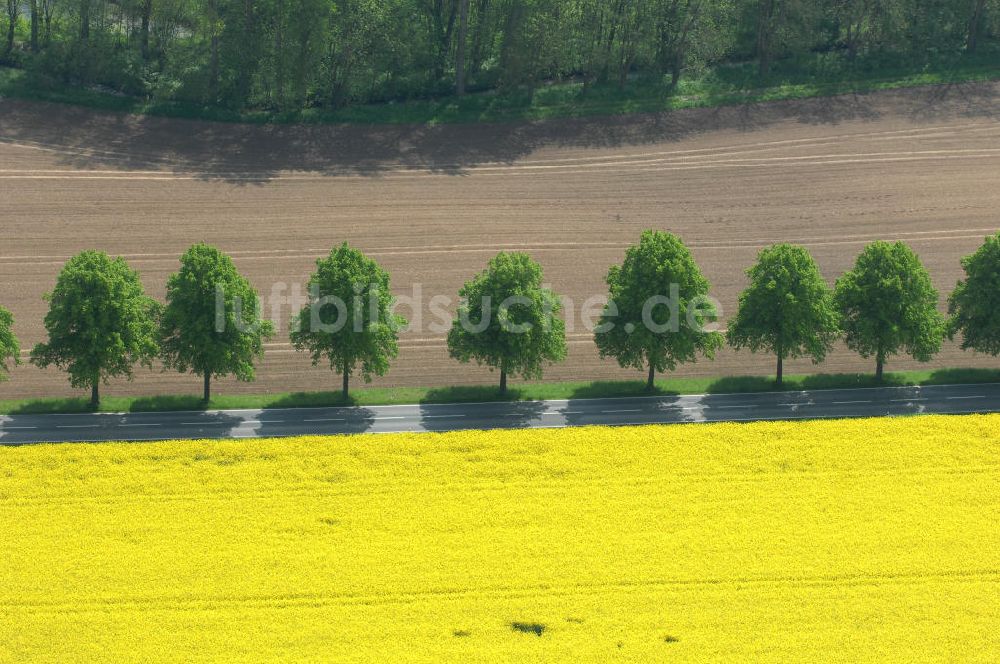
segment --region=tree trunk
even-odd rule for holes
[[[43,43],[46,48],[51,44],[51,26],[53,15],[52,2],[43,2],[43,16],[44,34]]]
[[[81,0],[80,7],[80,31],[79,35],[81,41],[86,42],[89,40],[90,28],[90,0]]]
[[[142,12],[140,28],[140,51],[143,61],[147,61],[149,57],[149,30],[152,8],[152,4],[153,0],[144,0],[142,8]]]
[[[967,51],[970,53],[975,53],[978,45],[978,38],[981,27],[983,14],[984,14],[986,0],[974,0],[973,8],[973,12],[969,22],[967,40]]]
[[[783,385],[783,359],[780,353],[777,357],[776,380],[776,384],[779,388]]]
[[[501,397],[507,395],[507,373],[505,369],[501,368],[500,375],[500,384],[499,389]]]
[[[875,378],[876,382],[881,383],[883,379],[884,365],[884,356],[881,352],[877,354],[876,365]]]
[[[646,390],[650,392],[654,391],[655,387],[655,368],[651,361],[649,365],[646,387]]]
[[[5,50],[5,56],[9,57],[12,52],[13,48],[15,32],[17,21],[20,0],[8,0],[7,5],[8,25],[8,29],[6,37]]]
[[[215,0],[210,0],[208,7],[211,22],[210,29],[209,89],[209,100],[212,104],[218,101],[219,65],[219,41],[217,25],[218,19],[218,13]]]
[[[311,36],[317,28],[314,26],[307,26],[297,34],[298,50],[293,77],[293,93],[295,97],[295,103],[301,106],[306,98],[307,77],[309,73],[310,55],[314,50],[314,45]]]
[[[489,5],[490,0],[478,0],[476,15],[476,25],[473,34],[471,53],[472,65],[470,69],[473,73],[478,73],[481,68],[483,60],[483,51],[484,33],[486,29]]]
[[[242,61],[237,69],[236,80],[236,100],[228,99],[234,101],[241,107],[245,106],[249,100],[253,81],[253,73],[258,64],[258,54],[255,42],[256,22],[257,15],[255,11],[258,7],[253,0],[244,0],[243,5],[242,29],[243,37],[238,53]]]
[[[219,67],[219,39],[217,34],[213,32],[210,42],[210,77],[209,86],[211,102],[214,103],[218,101]]]
[[[39,32],[40,22],[38,12],[38,0],[31,0],[29,5],[30,11],[30,48],[32,52],[38,52],[39,48]]]
[[[344,366],[342,370],[342,398],[344,402],[347,402],[349,398],[349,384],[350,372],[345,361]]]
[[[508,85],[519,82],[521,74],[520,32],[524,13],[524,0],[511,0],[506,21],[500,49],[500,76],[502,85]]]
[[[698,19],[700,12],[701,6],[699,2],[694,2],[687,7],[688,15],[684,23],[684,27],[680,35],[674,42],[672,63],[671,70],[671,87],[676,88],[679,83],[683,70],[686,59],[686,55],[689,48],[689,33]],[[677,3],[675,2],[673,10],[675,16],[677,11]]]
[[[210,402],[211,394],[211,371],[206,371],[203,376],[203,401],[206,405]]]
[[[283,29],[284,21],[284,0],[278,0],[277,5],[277,15],[275,23],[275,72],[276,104],[279,109],[284,108],[285,90],[284,55],[284,33]]]
[[[681,77],[683,66],[682,59],[678,55],[674,60],[671,67],[671,88],[676,88],[679,83]]]
[[[91,393],[90,408],[93,410],[97,410],[99,406],[100,402],[99,389],[99,379],[95,378],[92,382],[91,387]]]
[[[602,58],[600,65],[599,82],[604,84],[609,80],[612,54],[619,28],[622,27],[621,22],[621,17],[624,6],[624,2],[621,0],[615,3],[610,19],[610,25],[608,33],[604,43]]]
[[[775,0],[759,0],[756,42],[756,53],[759,64],[759,76],[763,77],[769,74],[771,54],[772,23]]]
[[[630,54],[623,53],[619,65],[619,69],[618,86],[619,90],[624,90],[626,86],[628,78],[628,74],[630,69],[632,60]],[[623,44],[623,51],[626,47]]]
[[[465,92],[465,81],[466,69],[465,65],[466,55],[466,45],[468,26],[468,22],[469,0],[460,0],[461,4],[460,10],[459,29],[456,50],[456,96],[462,96]]]
[[[848,52],[848,59],[850,62],[854,62],[856,55],[856,38],[854,30],[853,17],[848,17],[846,21],[846,33],[845,42]],[[837,31],[839,32],[839,21]]]
[[[347,100],[346,92],[348,80],[351,73],[353,53],[353,45],[349,42],[345,42],[344,47],[336,55],[331,68],[331,82],[330,105],[334,108],[338,108],[346,104]]]
[[[443,0],[434,0],[432,21],[434,34],[436,54],[434,65],[434,73],[435,81],[440,81],[444,74],[444,69],[450,46],[457,10],[456,4],[451,4],[447,17],[445,15],[445,6]]]

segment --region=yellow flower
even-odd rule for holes
[[[0,449],[0,661],[268,660],[273,661],[664,661],[989,659],[1000,647],[1000,415],[785,423],[727,424],[90,445],[43,445]]]

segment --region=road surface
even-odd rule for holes
[[[367,433],[420,432],[502,428],[544,428],[592,425],[632,425],[695,422],[748,421],[1000,412],[1000,384],[964,385],[731,394],[667,396],[631,398],[554,400],[550,401],[247,410],[45,415],[0,415],[0,445],[61,442],[137,441],[170,439],[241,438]]]

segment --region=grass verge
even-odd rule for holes
[[[235,395],[217,395],[207,407],[196,395],[178,395],[135,397],[108,397],[102,400],[100,412],[161,412],[182,410],[279,408],[386,405],[424,403],[455,403],[627,397],[658,395],[744,393],[756,393],[777,390],[773,378],[764,376],[668,378],[657,381],[655,392],[646,391],[644,381],[543,382],[518,385],[509,388],[507,395],[501,396],[496,386],[473,386],[377,388],[355,389],[346,402],[340,392],[307,392]],[[786,376],[782,391],[985,383],[1000,383],[1000,370],[978,369],[940,369],[888,373],[880,384],[869,374],[819,374]],[[17,414],[82,413],[90,411],[88,399],[82,398],[52,398],[0,401],[0,413]]]
[[[557,83],[507,92],[487,92],[450,97],[351,106],[339,109],[309,108],[291,111],[257,110],[240,111],[191,103],[134,97],[88,88],[72,86],[22,70],[0,67],[0,96],[70,104],[105,110],[168,117],[251,123],[427,124],[517,121],[664,111],[827,96],[920,86],[1000,79],[997,56],[969,57],[934,65],[848,66],[820,59],[803,64],[791,64],[762,79],[755,74],[752,63],[716,67],[698,78],[684,80],[674,89],[660,82],[636,81],[622,88],[614,85],[585,85],[578,82]]]

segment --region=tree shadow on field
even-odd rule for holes
[[[570,399],[585,399],[662,396],[676,396],[680,394],[677,390],[665,389],[658,384],[653,391],[646,390],[646,383],[642,381],[595,381],[588,384],[583,385],[573,390]]]
[[[345,400],[341,391],[320,391],[318,392],[296,392],[285,394],[275,398],[266,404],[266,408],[305,408],[328,407],[350,407],[357,406],[359,402],[351,395]]]
[[[139,397],[132,400],[129,405],[128,412],[138,413],[147,412],[178,411],[203,411],[207,409],[205,403],[200,397],[193,395],[163,395],[159,396]]]
[[[988,369],[956,368],[954,369],[941,369],[933,371],[930,380],[925,384],[951,385],[960,384],[967,384],[1000,383],[1000,369]]]
[[[789,392],[805,390],[821,390],[907,386],[913,381],[903,374],[886,373],[881,383],[876,381],[873,374],[857,373],[842,373],[840,374],[812,374],[804,376],[787,376],[782,386],[777,385],[773,376],[727,376],[714,381],[705,389],[707,394],[748,394],[770,392]]]
[[[509,387],[506,394],[501,397],[498,386],[492,385],[457,385],[432,388],[427,390],[424,397],[419,400],[421,404],[465,403],[476,402],[505,402],[518,401],[525,398],[525,390],[515,387]]]
[[[751,393],[773,391],[783,389],[776,386],[774,378],[762,376],[727,376],[712,382],[705,390],[707,394]],[[786,384],[785,389],[798,389],[797,386]]]
[[[242,124],[121,114],[50,103],[7,100],[0,107],[0,140],[56,155],[64,167],[121,171],[154,171],[205,180],[242,185],[262,184],[281,174],[302,177],[346,175],[378,177],[396,172],[419,171],[459,176],[484,163],[511,164],[543,148],[615,148],[668,143],[718,130],[753,132],[786,122],[833,126],[848,121],[869,121],[890,115],[917,124],[948,117],[1000,118],[1000,84],[985,82],[970,82],[912,89],[651,113],[495,123],[367,125],[331,124],[280,125]]]
[[[6,414],[13,415],[56,414],[90,413],[94,412],[88,399],[75,397],[67,398],[49,398],[25,401],[9,409]]]

